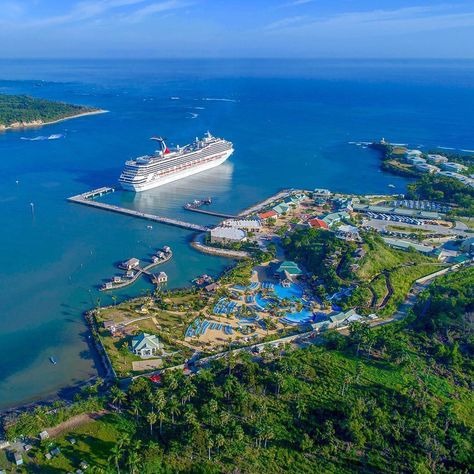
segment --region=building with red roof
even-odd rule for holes
[[[262,220],[266,220],[271,218],[275,218],[278,216],[277,212],[273,210],[269,210],[269,211],[259,214],[258,217]]]
[[[319,229],[323,229],[328,230],[329,228],[326,222],[325,223],[322,219],[314,218],[312,219],[311,219],[307,222],[310,227],[312,228]]]

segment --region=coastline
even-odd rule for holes
[[[45,122],[41,121],[25,122],[16,123],[10,126],[0,125],[0,131],[14,130],[18,130],[32,128],[40,128],[40,127],[53,124],[72,119],[78,118],[84,116],[101,114],[110,112],[107,110],[103,109],[93,110],[94,111],[82,112],[77,114],[51,121]]]

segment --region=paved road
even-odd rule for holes
[[[473,235],[473,234],[466,231],[469,230],[456,225],[454,228],[450,228],[440,225],[427,224],[417,225],[410,224],[402,222],[382,220],[380,219],[370,219],[363,223],[379,231],[384,230],[388,230],[386,226],[397,226],[409,228],[416,232],[420,230],[425,230],[429,232],[443,235],[469,237]],[[394,232],[404,232],[399,230],[394,230]]]

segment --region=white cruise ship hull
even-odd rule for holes
[[[149,190],[193,175],[213,168],[225,162],[233,152],[233,149],[225,152],[222,157],[187,169],[170,174],[166,176],[148,180],[146,182],[137,184],[129,183],[120,181],[122,188],[129,191],[138,192]]]

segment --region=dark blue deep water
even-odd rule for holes
[[[474,62],[299,61],[229,60],[185,61],[83,61],[0,61],[0,92],[30,95],[105,108],[109,113],[62,122],[42,128],[0,133],[0,215],[3,223],[0,237],[0,408],[27,402],[55,392],[97,373],[89,351],[81,314],[98,298],[97,285],[114,273],[114,262],[134,256],[144,258],[154,249],[169,243],[175,251],[175,258],[164,267],[170,278],[170,286],[183,286],[200,273],[218,274],[229,261],[197,253],[188,246],[189,232],[156,224],[147,230],[146,222],[68,203],[64,198],[91,188],[115,183],[125,159],[154,150],[148,138],[155,133],[168,137],[170,143],[184,144],[207,130],[234,142],[236,151],[227,163],[209,172],[138,195],[122,193],[108,197],[127,206],[168,215],[185,215],[180,206],[187,200],[210,195],[215,199],[215,209],[236,212],[284,187],[327,187],[340,191],[371,193],[405,190],[406,180],[380,173],[378,155],[348,142],[386,138],[393,141],[433,148],[438,146],[474,150]],[[144,281],[120,293],[120,297],[138,295],[148,287]],[[186,214],[188,220],[211,223],[216,221]],[[52,140],[24,140],[53,134],[62,136]],[[47,361],[52,354],[59,360],[55,367]],[[101,295],[104,304],[110,296]]]

